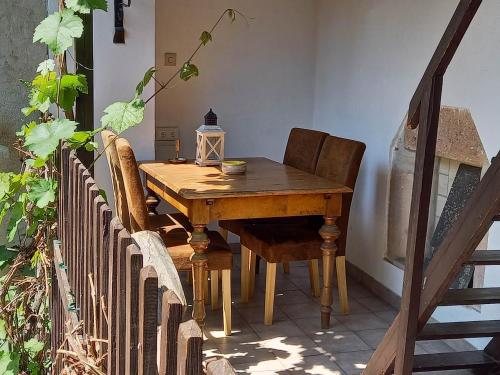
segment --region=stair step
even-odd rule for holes
[[[486,368],[495,366],[496,363],[494,359],[481,350],[476,351],[454,352],[450,353],[428,354],[416,355],[414,358],[413,371],[418,372],[465,369],[475,369]]]
[[[479,250],[474,252],[470,259],[465,264],[484,265],[500,265],[500,250]]]
[[[441,306],[464,305],[496,304],[500,303],[500,288],[478,288],[456,289],[450,289],[445,296],[440,304]]]
[[[487,337],[500,336],[500,320],[491,320],[487,321],[475,321],[461,322],[439,323],[428,323],[418,335],[417,340],[432,340],[449,339],[470,338]]]

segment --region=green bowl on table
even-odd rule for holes
[[[222,173],[226,174],[227,175],[238,175],[245,174],[247,165],[248,164],[244,161],[233,160],[230,160],[226,161],[222,161],[221,167]]]

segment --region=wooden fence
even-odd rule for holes
[[[194,320],[182,322],[183,308],[176,295],[170,291],[159,294],[157,273],[152,266],[143,267],[142,251],[134,244],[130,235],[110,210],[89,172],[68,148],[61,148],[60,159],[58,241],[55,242],[51,302],[53,374],[61,374],[74,361],[87,362],[87,373],[120,374],[180,374],[234,374],[231,366],[224,360],[213,361],[204,369],[202,363],[202,331]],[[160,297],[163,303],[158,303]]]

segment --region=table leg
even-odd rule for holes
[[[336,224],[337,217],[325,217],[325,224],[320,228],[319,233],[324,241],[321,246],[323,257],[323,288],[321,294],[321,325],[323,329],[330,328],[330,317],[332,309],[333,300],[332,285],[334,263],[337,250],[337,246],[336,241],[340,234],[340,230]]]
[[[206,225],[194,225],[194,230],[190,240],[190,244],[194,251],[191,257],[193,276],[193,317],[202,328],[204,325],[205,314],[204,287],[204,279],[208,258],[206,253],[209,243],[208,237],[205,231]]]

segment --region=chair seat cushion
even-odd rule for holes
[[[188,242],[191,235],[190,231],[186,230],[185,226],[190,226],[189,221],[183,225],[179,222],[184,219],[175,214],[173,215],[161,215],[151,216],[152,219],[151,223],[155,231],[158,232],[167,247],[169,253],[175,265],[178,270],[191,270],[191,264],[190,258],[193,252],[192,248]],[[232,251],[230,247],[220,234],[214,231],[206,231],[210,242],[207,252],[208,260],[208,270],[223,270],[232,268]]]
[[[322,257],[322,252],[320,248],[323,241],[318,232],[319,226],[312,223],[307,225],[285,224],[258,224],[246,227],[242,230],[240,238],[241,244],[271,263],[318,259]]]

